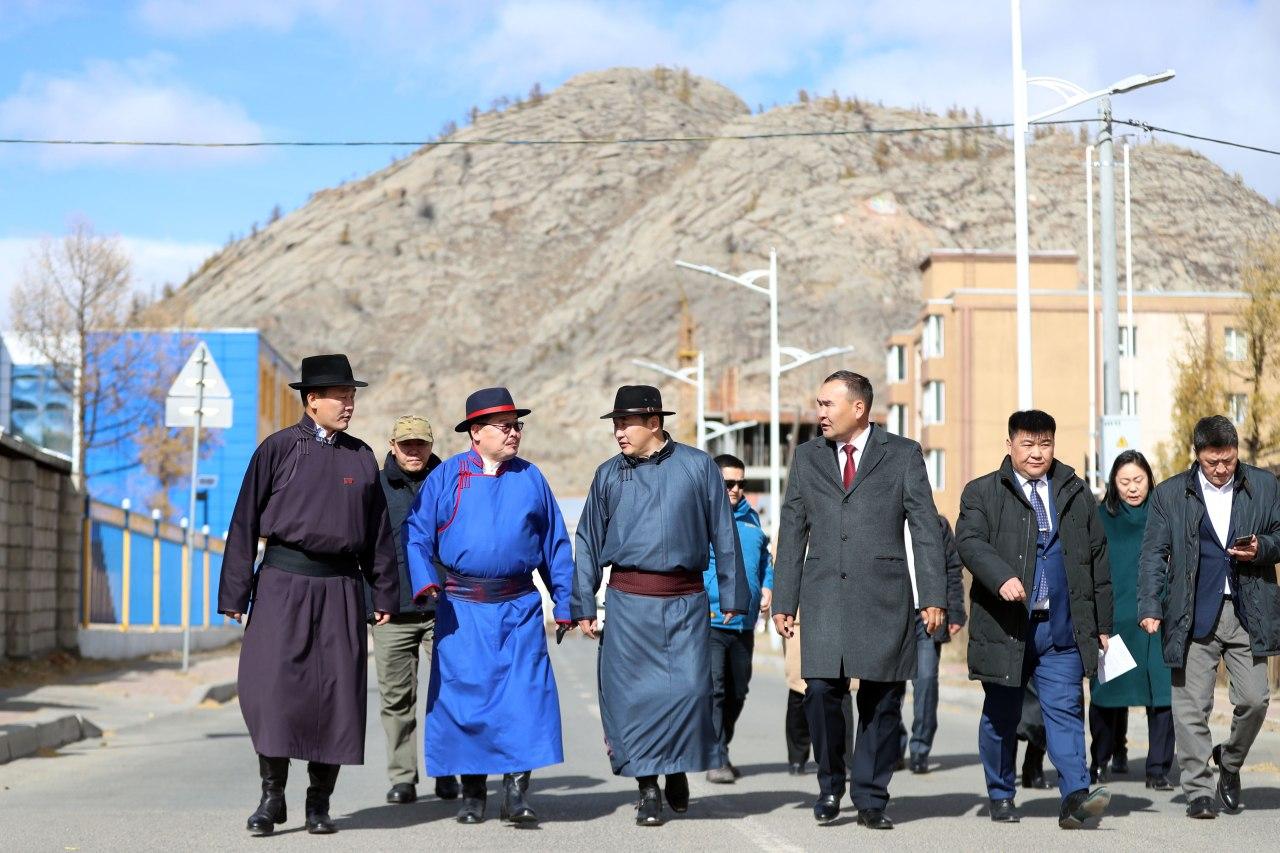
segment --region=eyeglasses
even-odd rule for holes
[[[737,479],[735,480],[727,479],[724,481],[726,490],[731,490],[735,488],[745,488],[746,480],[744,479]]]
[[[502,423],[486,422],[483,426],[490,426],[499,430],[505,435],[509,435],[512,431],[523,432],[525,425],[525,421],[520,420],[510,423]]]

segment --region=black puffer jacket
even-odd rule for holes
[[[1206,509],[1195,482],[1199,470],[1197,465],[1164,481],[1153,492],[1139,566],[1138,595],[1138,619],[1160,618],[1165,662],[1172,668],[1184,667],[1193,621],[1196,580],[1200,560],[1199,531]],[[1251,564],[1232,560],[1232,587],[1239,590],[1236,604],[1243,613],[1254,656],[1274,656],[1280,654],[1280,590],[1277,586],[1276,565],[1280,560],[1280,484],[1275,476],[1264,470],[1241,462],[1237,468],[1231,511],[1231,527],[1239,536],[1257,535],[1258,556]]]
[[[1020,685],[1029,622],[1026,602],[1007,602],[997,592],[1007,580],[1017,577],[1029,591],[1034,577],[1037,530],[1034,512],[1017,482],[1010,458],[1006,457],[999,470],[969,482],[963,491],[956,533],[960,556],[972,576],[968,660],[971,679],[1012,686]],[[1100,645],[1098,635],[1113,633],[1113,600],[1106,541],[1094,497],[1072,468],[1056,460],[1049,471],[1057,517],[1056,526],[1063,548],[1072,621],[1086,676],[1096,673]]]

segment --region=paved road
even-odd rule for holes
[[[1280,802],[1280,735],[1265,734],[1244,774],[1246,813],[1205,823],[1186,820],[1180,795],[1146,792],[1140,776],[1113,783],[1113,808],[1098,830],[1068,833],[1056,828],[1056,792],[1034,792],[1019,798],[1025,821],[1018,826],[995,826],[985,817],[981,770],[975,752],[976,694],[960,687],[944,688],[934,772],[925,776],[897,775],[889,813],[899,825],[893,832],[877,833],[855,826],[849,806],[836,824],[820,828],[810,818],[815,778],[787,776],[781,739],[784,687],[779,660],[762,654],[732,754],[745,776],[734,786],[708,785],[700,775],[691,779],[694,799],[689,813],[656,830],[633,826],[634,782],[611,776],[603,751],[594,686],[594,644],[575,635],[553,653],[562,697],[567,762],[535,774],[534,801],[545,820],[538,830],[518,830],[492,819],[479,826],[460,826],[452,820],[457,805],[427,798],[411,806],[384,805],[383,748],[374,692],[370,693],[368,765],[343,769],[332,810],[342,831],[332,837],[310,837],[300,830],[305,771],[297,765],[289,789],[290,822],[272,839],[249,839],[242,824],[257,802],[256,762],[236,704],[202,707],[119,730],[104,740],[68,746],[52,757],[24,759],[0,768],[0,849],[15,851],[229,849],[385,850],[438,849],[678,850],[682,851],[813,850],[832,845],[870,845],[875,849],[976,849],[1013,844],[1045,849],[1090,848],[1202,849],[1230,835],[1232,845],[1273,850]],[[1136,738],[1130,750],[1139,769],[1146,743]],[[1136,735],[1143,727],[1138,714],[1130,725]],[[490,815],[497,813],[491,780]]]

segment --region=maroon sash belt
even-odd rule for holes
[[[661,597],[673,597],[691,594],[704,591],[703,574],[697,571],[658,572],[633,569],[620,569],[615,567],[611,571],[608,585],[625,593]]]

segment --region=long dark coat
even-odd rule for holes
[[[843,487],[834,442],[820,437],[798,446],[789,471],[786,496],[781,511],[772,612],[793,615],[802,610],[806,629],[801,634],[802,677],[809,678],[855,677],[878,681],[903,681],[916,675],[913,593],[906,560],[904,522],[910,528],[920,607],[947,607],[942,531],[919,444],[873,424],[855,478],[848,491]]]
[[[1021,685],[1026,640],[1029,634],[1029,614],[1027,602],[1002,600],[997,592],[1005,582],[1017,576],[1030,591],[1035,573],[1037,528],[1035,514],[1017,482],[1010,458],[1006,456],[1000,468],[965,485],[956,532],[960,557],[972,575],[968,660],[970,679],[1010,686]],[[1055,460],[1049,472],[1057,515],[1056,528],[1063,547],[1071,614],[1077,644],[1087,676],[1096,674],[1100,633],[1113,633],[1113,600],[1106,540],[1093,496],[1071,467]]]
[[[1114,516],[1104,507],[1099,507],[1099,517],[1106,533],[1114,599],[1114,628],[1129,650],[1137,665],[1134,669],[1104,684],[1098,684],[1095,677],[1091,686],[1090,702],[1101,707],[1167,707],[1171,705],[1171,671],[1164,661],[1159,635],[1150,635],[1140,627],[1138,617],[1137,591],[1141,545],[1148,517],[1149,501],[1136,509],[1122,502]]]

